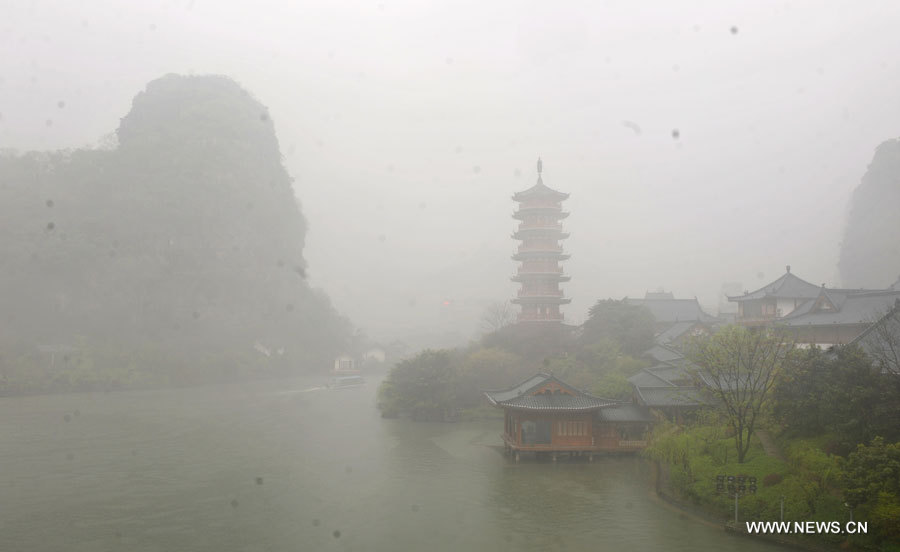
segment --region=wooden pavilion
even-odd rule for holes
[[[550,455],[554,461],[561,452],[573,456],[587,456],[590,461],[597,452],[634,452],[646,447],[646,436],[654,419],[647,408],[634,404],[596,397],[573,387],[550,374],[538,373],[520,384],[508,389],[484,393],[490,403],[504,410],[504,430],[502,436],[506,453],[513,454],[518,462],[521,452]]]

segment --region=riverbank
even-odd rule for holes
[[[835,552],[848,549],[845,543],[838,545],[832,543],[793,539],[784,535],[753,533],[747,532],[744,520],[740,519],[740,507],[738,512],[739,518],[738,525],[735,526],[733,518],[727,519],[718,511],[690,501],[685,497],[679,496],[672,487],[669,476],[669,466],[653,459],[654,471],[654,490],[657,497],[667,504],[698,521],[717,526],[727,533],[784,547],[809,552]]]

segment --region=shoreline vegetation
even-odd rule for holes
[[[756,477],[757,490],[739,498],[739,521],[780,521],[783,497],[784,521],[867,521],[868,535],[825,534],[758,537],[808,549],[900,550],[900,378],[853,345],[827,350],[793,348],[774,335],[726,325],[713,335],[697,337],[683,346],[702,402],[672,418],[660,413],[644,456],[660,464],[666,475],[660,489],[673,500],[720,520],[734,519],[734,501],[727,489],[717,490],[717,475]],[[597,395],[628,400],[632,394],[627,378],[648,364],[618,336],[615,329],[643,333],[642,314],[623,307],[620,302],[600,301],[591,316],[606,319],[605,324],[586,324],[580,334],[561,331],[555,335],[530,335],[521,326],[505,328],[464,349],[425,351],[394,366],[378,390],[378,407],[383,417],[407,416],[419,421],[455,421],[490,416],[480,391],[516,384],[537,371],[552,372]],[[631,339],[637,349],[647,342]],[[739,524],[735,532],[746,533]]]
[[[660,488],[675,500],[720,516],[724,520],[734,520],[734,495],[716,489],[716,475],[757,477],[758,492],[739,498],[739,525],[734,531],[745,535],[743,521],[781,521],[781,504],[783,499],[784,521],[868,521],[867,535],[747,535],[813,549],[900,550],[900,503],[897,498],[900,485],[900,426],[897,419],[900,403],[900,385],[895,374],[884,371],[856,347],[845,347],[826,352],[815,349],[794,352],[776,379],[773,394],[765,401],[761,430],[751,435],[744,462],[738,462],[734,444],[735,429],[722,409],[705,409],[684,424],[662,423],[656,427],[645,455],[660,464],[666,476]]]
[[[400,362],[389,372],[378,391],[378,407],[384,418],[406,416],[419,421],[437,421],[455,419],[465,412],[467,416],[487,415],[483,391],[500,389],[525,380],[540,371],[554,374],[577,388],[611,399],[630,400],[632,391],[627,379],[649,365],[639,354],[652,346],[654,320],[646,307],[630,305],[623,301],[608,300],[598,302],[590,311],[589,319],[576,334],[575,328],[562,325],[545,327],[541,325],[509,325],[487,334],[478,342],[464,348],[426,351]]]

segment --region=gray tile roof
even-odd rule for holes
[[[677,322],[664,331],[657,335],[655,339],[658,344],[666,344],[677,340],[689,332],[698,323],[695,321],[686,321],[682,322]]]
[[[651,371],[646,369],[639,372],[633,376],[629,377],[627,381],[636,387],[672,387],[676,386],[667,380]]]
[[[718,321],[718,319],[704,312],[696,298],[690,299],[651,299],[625,298],[626,303],[634,305],[641,305],[646,306],[658,323],[699,321],[710,323]]]
[[[649,408],[629,403],[603,408],[597,411],[597,417],[600,421],[607,422],[653,422],[655,420],[649,410]]]
[[[694,406],[702,404],[700,393],[698,389],[685,387],[640,387],[635,389],[637,390],[639,401],[644,405],[651,407],[684,406]]]
[[[575,396],[566,394],[556,394],[550,395],[546,394],[536,395],[525,394],[496,404],[505,407],[529,410],[577,410],[581,411],[594,410],[616,404],[615,401],[595,397],[585,394]]]
[[[667,362],[676,361],[685,357],[679,352],[663,345],[657,344],[652,347],[643,353],[643,356],[651,358],[658,362]]]
[[[694,380],[694,375],[691,370],[691,365],[686,360],[676,364],[663,363],[649,368],[644,369],[628,379],[632,385],[642,387],[677,387],[685,385],[685,382],[689,382]]]
[[[486,396],[492,404],[503,407],[532,410],[593,410],[607,406],[617,404],[617,401],[596,397],[569,385],[554,376],[543,373],[538,373],[520,384],[505,390],[484,392]],[[530,392],[551,381],[557,383],[574,394],[548,394],[534,395]]]
[[[799,278],[794,275],[788,270],[784,275],[767,285],[759,289],[747,294],[738,296],[728,296],[729,301],[735,301],[737,302],[756,299],[760,299],[765,297],[796,298],[813,298],[818,296],[820,287]]]
[[[826,290],[826,296],[836,308],[832,309],[814,309],[815,301],[809,301],[810,305],[805,304],[779,321],[782,325],[790,327],[865,324],[873,323],[884,315],[894,306],[895,302],[900,296],[900,290],[858,291]]]
[[[489,391],[485,393],[492,402],[503,402],[518,396],[544,383],[550,376],[543,373],[538,373],[518,385],[506,390],[493,391]]]

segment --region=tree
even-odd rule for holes
[[[773,413],[782,424],[796,435],[812,436],[831,431],[839,436],[842,450],[849,450],[859,443],[869,442],[873,437],[880,436],[890,439],[900,438],[900,427],[897,423],[897,413],[900,409],[900,383],[896,375],[882,370],[861,348],[852,345],[840,347],[827,354],[817,348],[796,352],[792,357],[791,370],[785,370],[778,376],[773,394]]]
[[[483,401],[483,391],[505,388],[519,383],[534,374],[524,363],[519,356],[505,350],[497,348],[480,348],[467,355],[461,364],[458,397],[458,404],[463,407],[474,407]]]
[[[488,334],[497,331],[515,322],[516,316],[509,301],[498,301],[490,304],[486,307],[481,317],[480,328],[483,334]]]
[[[750,446],[750,441],[772,388],[792,346],[783,336],[762,329],[754,330],[737,326],[727,326],[712,336],[693,340],[688,345],[687,356],[697,367],[696,374],[705,385],[706,391],[717,401],[734,433],[734,442],[739,463],[743,463]]]
[[[861,345],[881,369],[896,376],[900,376],[900,299],[884,316],[872,322],[872,326],[861,339]]]
[[[868,446],[860,444],[844,463],[844,496],[848,505],[854,507],[866,505],[869,509],[869,517],[878,530],[880,534],[894,538],[900,537],[900,443],[886,444],[882,438],[876,437]]]
[[[632,305],[620,300],[607,299],[598,301],[589,311],[589,317],[583,325],[582,341],[585,345],[598,342],[605,338],[609,338],[619,343],[624,353],[632,355],[638,355],[652,346],[655,332],[655,320],[651,312],[645,307],[641,305]]]
[[[379,389],[378,407],[384,417],[393,417],[401,413],[408,413],[414,420],[443,420],[455,407],[459,382],[459,371],[457,353],[451,350],[425,350],[414,357],[400,362],[394,367]]]
[[[855,452],[850,454],[844,464],[845,499],[854,507],[875,500],[881,492],[889,492],[895,495],[900,495],[900,443],[886,444],[881,437],[876,437],[869,445],[859,444]]]

